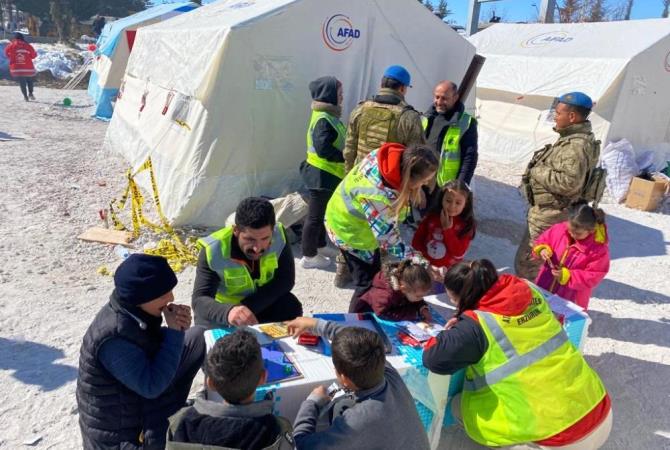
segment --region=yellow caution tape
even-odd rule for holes
[[[119,219],[115,210],[115,206],[118,202],[118,210],[123,210],[130,195],[131,210],[132,234],[134,239],[139,238],[141,227],[147,227],[157,233],[169,234],[169,238],[161,239],[153,249],[145,249],[143,253],[165,257],[175,272],[180,272],[189,264],[193,265],[197,264],[197,256],[198,252],[195,237],[189,237],[183,243],[162,212],[157,185],[150,157],[146,162],[133,174],[129,168],[126,174],[128,185],[119,201],[115,199],[111,201],[109,207],[110,217],[115,228],[119,230],[129,230]],[[152,197],[158,213],[160,224],[153,223],[146,218],[143,212],[144,198],[134,177],[147,170],[149,171],[152,190]]]

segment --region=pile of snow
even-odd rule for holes
[[[37,52],[37,56],[33,62],[38,73],[48,72],[51,78],[58,80],[64,80],[69,78],[75,74],[88,58],[92,58],[92,53],[87,49],[86,45],[77,45],[77,49],[60,44],[33,44],[33,46]],[[0,79],[10,79],[9,66],[9,62],[4,53],[4,48],[10,43],[7,39],[0,41]]]

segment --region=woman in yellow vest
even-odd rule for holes
[[[324,223],[326,206],[333,192],[344,176],[344,159],[342,153],[345,141],[346,128],[340,120],[343,95],[342,84],[333,76],[324,76],[313,81],[309,84],[312,100],[311,108],[312,112],[306,136],[307,150],[306,160],[299,167],[304,182],[309,191],[308,214],[303,228],[302,239],[302,247],[303,257],[300,262],[303,268],[327,268],[330,264],[328,251]]]
[[[451,267],[443,280],[448,294],[457,307],[457,315],[439,335],[428,342],[423,354],[423,364],[437,374],[451,374],[465,367],[464,391],[452,401],[452,410],[455,417],[462,422],[469,437],[482,445],[493,447],[508,447],[516,449],[565,448],[576,450],[600,448],[608,438],[612,425],[611,401],[600,378],[570,341],[541,293],[529,282],[511,275],[499,275],[491,262],[484,259],[471,262],[462,262]]]
[[[342,252],[355,284],[355,290],[348,310],[352,312],[360,296],[371,287],[373,277],[381,270],[380,248],[386,249],[391,256],[400,259],[405,259],[420,255],[401,236],[398,226],[406,218],[410,203],[419,204],[422,193],[421,187],[433,182],[439,162],[433,151],[425,146],[419,145],[407,147],[397,143],[387,143],[370,153],[347,174],[329,201],[326,211],[326,229],[330,238]]]

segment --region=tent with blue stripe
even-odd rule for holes
[[[177,15],[191,11],[200,5],[190,2],[182,2],[158,5],[135,14],[109,23],[105,26],[97,42],[96,55],[92,70],[88,88],[88,92],[95,102],[95,116],[101,119],[111,119],[113,111],[113,103],[118,95],[129,57],[135,41],[136,31],[140,28],[169,19]]]

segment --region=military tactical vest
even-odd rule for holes
[[[357,146],[358,152],[356,162],[358,162],[365,156],[371,152],[381,147],[384,142],[398,142],[397,131],[398,124],[401,116],[405,111],[413,109],[408,105],[403,106],[380,103],[370,100],[363,102],[361,114],[358,119],[358,141]]]

